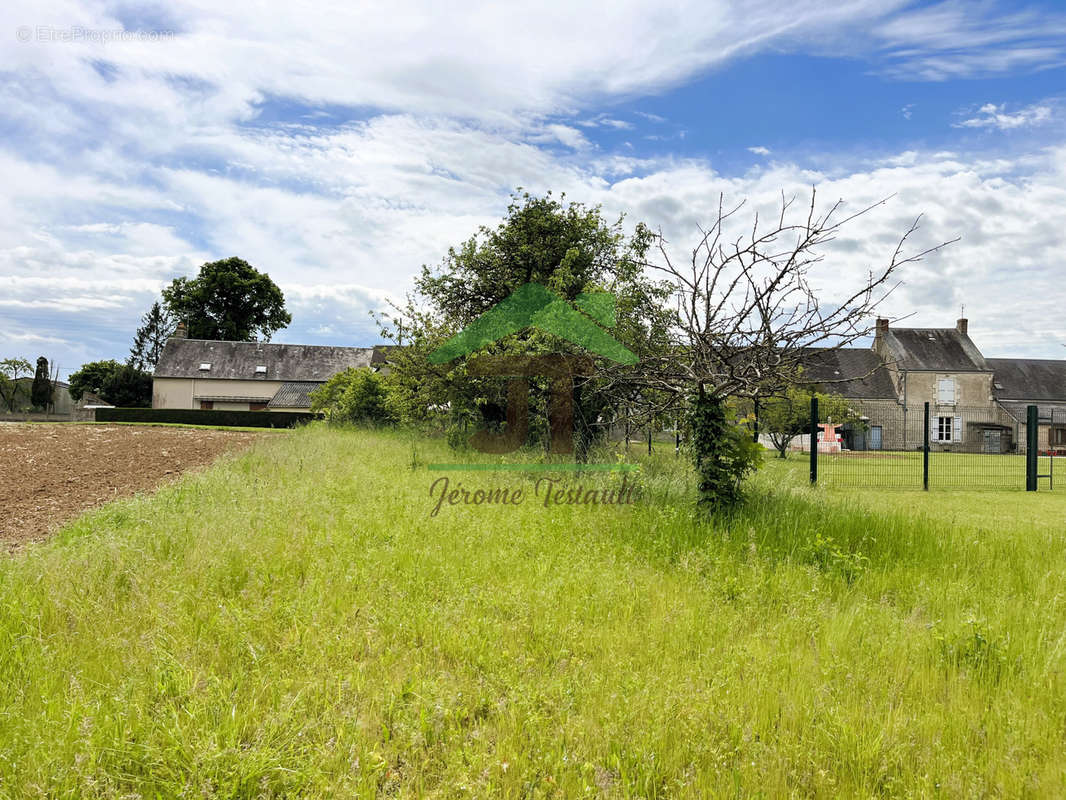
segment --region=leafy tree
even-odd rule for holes
[[[616,318],[610,334],[640,358],[663,351],[669,322],[663,304],[668,294],[664,284],[646,279],[642,265],[654,235],[641,224],[627,237],[621,220],[606,222],[599,208],[554,198],[550,193],[541,198],[525,193],[512,195],[505,219],[495,228],[483,226],[470,240],[450,249],[438,268],[424,267],[406,304],[390,318],[380,318],[384,335],[405,347],[391,352],[393,399],[402,417],[409,419],[438,419],[453,429],[498,425],[506,402],[506,381],[499,378],[468,378],[463,359],[437,366],[427,363],[428,353],[524,285],[533,281],[572,301],[585,292],[608,291],[616,298]],[[617,418],[621,404],[633,387],[627,383],[629,368],[598,360],[594,375],[575,377],[574,402],[580,459],[595,437],[603,435]],[[540,331],[527,329],[486,348],[486,353],[516,355],[563,353],[588,355],[582,348]],[[534,438],[547,436],[546,406],[547,380],[531,379],[531,426]]]
[[[19,379],[27,376],[34,370],[29,361],[21,358],[9,358],[0,361],[0,398],[11,413],[16,411],[16,401],[19,390]]]
[[[81,400],[86,391],[97,395],[106,402],[121,407],[150,407],[152,396],[152,378],[150,374],[129,365],[124,365],[112,360],[87,363],[70,376],[70,394],[74,400]]]
[[[234,341],[254,341],[258,336],[267,340],[278,330],[287,326],[293,318],[286,310],[282,291],[265,273],[261,273],[240,258],[231,258],[203,264],[196,278],[178,278],[162,291],[165,308],[175,319],[186,320],[189,338]]]
[[[148,312],[143,315],[141,324],[136,333],[127,363],[140,370],[153,371],[164,347],[175,326],[173,315],[158,302],[154,302]]]
[[[86,391],[102,397],[103,385],[119,367],[119,363],[113,360],[86,363],[78,370],[69,376],[69,391],[74,401],[80,401]]]
[[[311,393],[311,411],[328,413],[330,421],[361,424],[381,424],[389,421],[391,416],[387,406],[387,393],[384,378],[368,368],[349,368],[332,377],[322,386]]]
[[[101,397],[107,402],[113,405],[126,408],[143,407],[151,407],[152,401],[152,378],[151,374],[132,366],[124,364],[119,366],[109,374],[101,388]]]
[[[846,399],[838,395],[813,392],[807,387],[789,386],[784,393],[761,401],[758,416],[759,425],[767,434],[782,460],[787,458],[788,446],[798,436],[810,431],[810,403],[812,396],[818,398],[820,415],[839,424],[857,421],[857,416],[849,407]]]
[[[42,356],[37,359],[36,371],[31,390],[31,403],[34,408],[46,410],[53,404],[53,388],[50,377],[48,360]]]

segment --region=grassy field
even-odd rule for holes
[[[0,796],[131,797],[409,796],[606,797],[1066,796],[1066,493],[862,491],[806,488],[806,461],[767,462],[744,512],[712,524],[693,517],[690,473],[671,453],[650,457],[639,474],[437,473],[425,464],[457,460],[441,444],[396,433],[341,432],[315,427],[260,441],[253,450],[151,496],[113,504],[68,526],[56,539],[0,561]],[[561,505],[536,482],[549,478],[618,496],[623,480],[638,485],[634,504]],[[436,505],[430,487],[442,476],[468,490],[523,489],[522,504]]]

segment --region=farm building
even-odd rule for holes
[[[924,403],[930,403],[930,441],[932,449],[962,452],[1016,452],[1025,445],[1026,407],[1033,403],[1040,408],[1039,449],[1066,449],[1066,360],[985,359],[968,334],[968,320],[960,319],[953,328],[892,328],[887,319],[878,319],[872,349],[847,348],[813,354],[807,374],[825,391],[848,397],[851,408],[860,415],[861,423],[840,426],[845,448],[856,450],[915,450],[923,445]]]
[[[180,333],[165,344],[153,376],[153,408],[288,411],[306,411],[310,409],[310,392],[338,373],[350,367],[378,368],[383,362],[384,356],[374,348],[365,348],[184,339]]]

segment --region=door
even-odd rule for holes
[[[869,449],[874,450],[878,450],[882,449],[882,426],[871,426],[869,432]]]
[[[994,429],[985,429],[983,432],[983,453],[1001,453],[1001,431]]]

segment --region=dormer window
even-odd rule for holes
[[[211,370],[211,363],[207,362],[204,362],[199,364],[199,370],[202,372],[206,372]]]
[[[255,369],[256,375],[267,375],[267,367],[264,365],[257,365]]]

